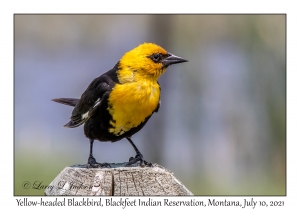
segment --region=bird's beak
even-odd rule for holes
[[[168,53],[168,56],[162,61],[162,65],[163,63],[164,67],[167,67],[173,64],[181,63],[184,62],[188,62],[188,60],[182,58],[177,56],[170,53]]]

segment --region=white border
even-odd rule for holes
[[[299,39],[299,25],[300,20],[299,15],[299,10],[295,1],[264,1],[260,0],[244,1],[193,1],[189,0],[181,1],[154,0],[148,1],[76,1],[61,1],[56,0],[48,1],[2,1],[0,12],[1,16],[0,20],[1,28],[1,57],[0,85],[1,103],[1,142],[0,151],[2,167],[6,171],[2,173],[1,197],[0,206],[17,206],[16,200],[22,197],[13,197],[13,89],[13,14],[18,13],[122,13],[194,13],[198,14],[209,13],[220,13],[224,14],[231,13],[276,13],[287,14],[287,162],[287,197],[254,197],[254,199],[267,201],[276,200],[285,200],[285,207],[280,209],[288,209],[291,207],[298,207],[299,183],[300,172],[299,167],[299,136],[298,132],[300,127],[298,122],[300,118],[299,113],[300,108],[299,97],[299,70],[300,72],[299,63],[300,50]],[[41,199],[38,197],[28,197],[31,199]],[[237,200],[242,200],[244,197],[236,197]],[[215,197],[220,200],[227,197]],[[208,199],[208,197],[200,197],[199,199]],[[234,197],[229,197],[229,199],[234,199]],[[44,198],[48,200],[52,198]]]

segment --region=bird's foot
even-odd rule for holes
[[[96,159],[92,156],[90,156],[88,160],[88,163],[86,165],[87,168],[91,168],[89,167],[95,168],[110,167],[111,167],[110,164],[106,163],[100,163],[96,162]]]
[[[139,161],[140,161],[140,165],[141,167],[145,167],[146,166],[151,167],[153,166],[152,163],[148,162],[143,159],[143,155],[142,154],[138,154],[133,158],[134,157],[130,157],[129,161],[125,166],[125,167],[129,167],[133,164]]]

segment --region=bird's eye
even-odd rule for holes
[[[161,54],[157,53],[156,53],[151,56],[151,57],[154,62],[159,62],[161,59]]]

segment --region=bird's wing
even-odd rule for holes
[[[64,127],[69,127],[71,128],[76,127],[84,123],[94,114],[98,107],[100,107],[102,100],[106,94],[109,94],[113,87],[115,83],[111,78],[104,74],[99,77],[94,79],[83,94],[73,110],[70,122],[65,125]]]

